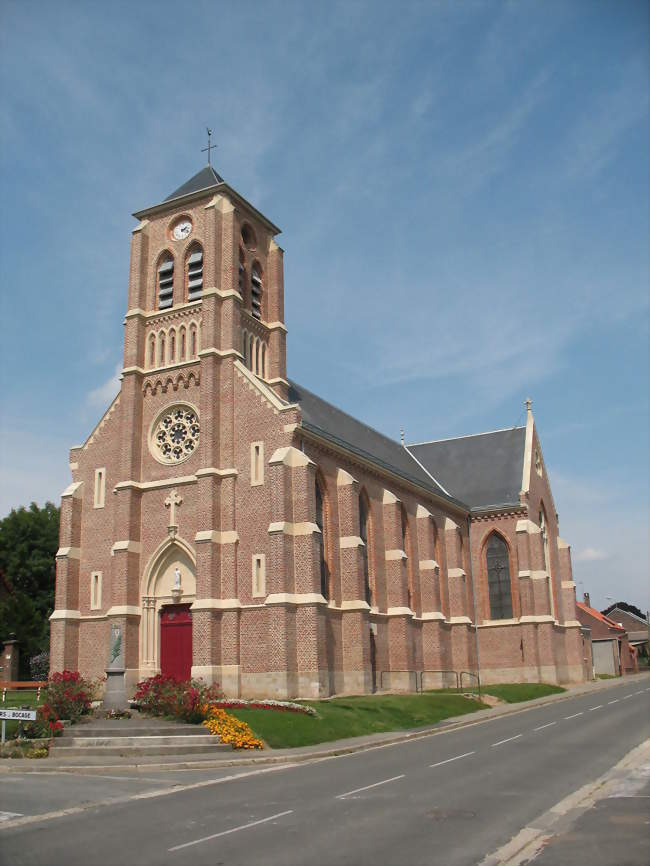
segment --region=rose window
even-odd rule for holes
[[[162,462],[171,464],[180,462],[190,456],[197,448],[199,439],[200,429],[197,413],[190,407],[180,405],[166,411],[159,419],[154,428],[151,441],[151,449],[155,457]]]

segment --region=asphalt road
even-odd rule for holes
[[[599,777],[650,735],[650,681],[645,676],[599,691],[430,737],[342,757],[291,766],[202,771],[189,775],[159,773],[130,778],[17,776],[3,777],[0,809],[34,815],[53,808],[53,791],[58,779],[61,796],[57,807],[117,797],[121,800],[17,826],[0,824],[0,863],[27,866],[101,866],[105,864],[209,864],[213,866],[290,866],[344,864],[383,866],[442,864],[449,866],[476,864],[506,843],[537,816],[580,787]]]

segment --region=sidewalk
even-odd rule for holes
[[[348,754],[439,734],[488,721],[492,719],[524,712],[548,704],[566,700],[586,694],[595,693],[628,683],[647,682],[650,678],[650,672],[609,680],[600,680],[567,688],[566,692],[519,703],[501,705],[462,716],[449,718],[430,727],[382,733],[333,741],[314,746],[279,749],[266,749],[261,753],[224,751],[203,760],[184,759],[180,755],[178,760],[162,760],[158,757],[142,758],[135,762],[130,758],[91,756],[76,759],[52,758],[31,761],[25,760],[0,760],[0,773],[24,772],[79,772],[98,773],[110,770],[196,770],[237,766],[291,763],[328,758]]]
[[[480,866],[522,866],[529,864],[544,866],[641,866],[650,862],[650,835],[647,828],[650,823],[650,740],[647,740],[627,755],[606,774],[562,800],[524,829],[508,844],[484,860]]]

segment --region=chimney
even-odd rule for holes
[[[588,592],[584,592],[584,604],[589,607],[591,607],[590,600],[590,596]]]

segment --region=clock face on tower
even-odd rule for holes
[[[190,234],[192,230],[192,222],[188,219],[183,219],[174,226],[172,231],[173,237],[177,240],[182,240],[187,238]]]

